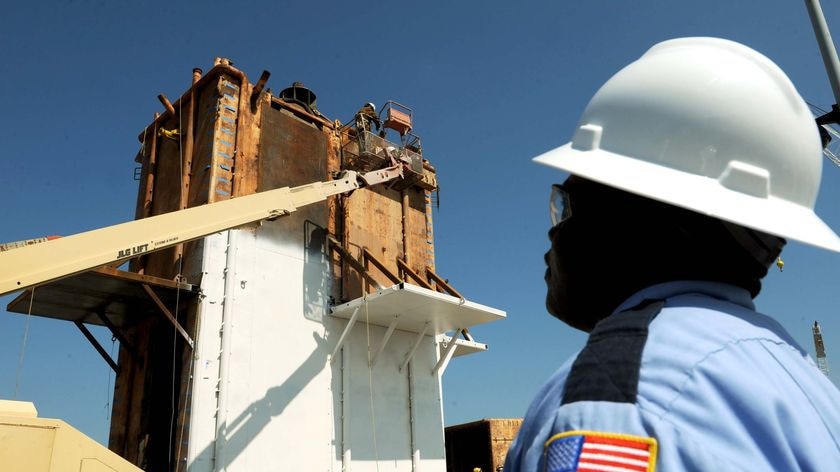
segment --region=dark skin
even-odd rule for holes
[[[549,313],[573,327],[588,332],[602,319],[612,314],[617,307],[635,293],[654,284],[678,280],[695,280],[725,282],[747,289],[755,297],[769,265],[756,263],[745,249],[735,242],[719,220],[612,188],[575,176],[571,176],[562,184],[570,196],[572,213],[570,218],[550,229],[551,249],[545,254],[547,291],[546,304]],[[784,240],[779,239],[779,251],[784,244]]]
[[[545,278],[548,289],[546,303],[549,312],[572,327],[589,332],[599,320],[609,315],[625,299],[633,293],[626,283],[627,277],[632,277],[623,266],[632,261],[622,260],[632,256],[624,253],[626,247],[617,232],[627,224],[627,219],[605,189],[592,187],[590,182],[572,175],[563,185],[570,192],[572,200],[572,217],[552,228],[548,233],[553,246],[545,256],[547,268]]]

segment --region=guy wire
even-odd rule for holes
[[[33,287],[30,292],[30,297],[28,310],[22,342],[17,369],[15,389],[13,399],[17,400],[17,396],[19,390],[25,353],[28,337],[28,333],[30,324],[32,308],[34,299],[35,287]]]

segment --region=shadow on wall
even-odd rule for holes
[[[264,396],[250,405],[246,410],[225,424],[220,425],[216,435],[217,439],[223,437],[227,437],[221,458],[222,464],[217,464],[217,470],[223,470],[231,465],[236,459],[272,420],[282,414],[288,406],[323,369],[327,362],[329,352],[326,338],[321,336],[316,331],[311,334],[317,345],[311,353],[283,383],[267,390]],[[211,442],[195,459],[196,462],[212,463],[215,458],[215,442]]]
[[[306,319],[320,323],[329,309],[329,285],[330,281],[329,262],[326,252],[326,229],[307,219],[303,224],[304,232],[304,256],[303,279],[303,314]]]
[[[223,469],[230,466],[248,447],[270,423],[282,415],[287,408],[326,367],[331,346],[327,339],[329,335],[323,336],[316,331],[311,333],[315,344],[306,343],[312,351],[291,374],[266,372],[267,375],[275,375],[280,384],[267,390],[262,398],[258,399],[236,417],[219,426],[216,433],[216,438],[225,438],[220,457],[216,458],[215,441],[211,443],[194,458],[195,463],[213,463],[218,460],[222,461],[216,468]],[[309,220],[305,220],[303,226],[303,268],[301,281],[303,288],[303,314],[306,319],[318,323],[320,327],[329,308],[328,301],[330,277],[329,261],[326,255],[326,229]]]

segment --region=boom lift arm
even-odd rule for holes
[[[357,189],[391,181],[402,177],[402,164],[392,162],[392,167],[363,173],[348,170],[341,173],[333,180],[313,183],[291,188],[286,187],[119,224],[12,250],[0,252],[0,296],[115,262],[128,259],[200,238],[215,233],[263,220],[270,220],[289,214],[302,206],[326,200],[330,196],[347,193]]]

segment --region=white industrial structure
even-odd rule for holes
[[[312,248],[294,244],[288,232],[299,233],[300,228],[282,228],[282,221],[265,224],[255,231],[233,230],[207,238],[205,249],[201,327],[196,348],[188,460],[190,472],[272,470],[343,471],[445,471],[441,380],[448,358],[457,350],[481,349],[485,346],[463,340],[454,343],[442,333],[502,318],[503,312],[408,284],[398,285],[332,309],[328,304],[329,264],[323,241]]]

